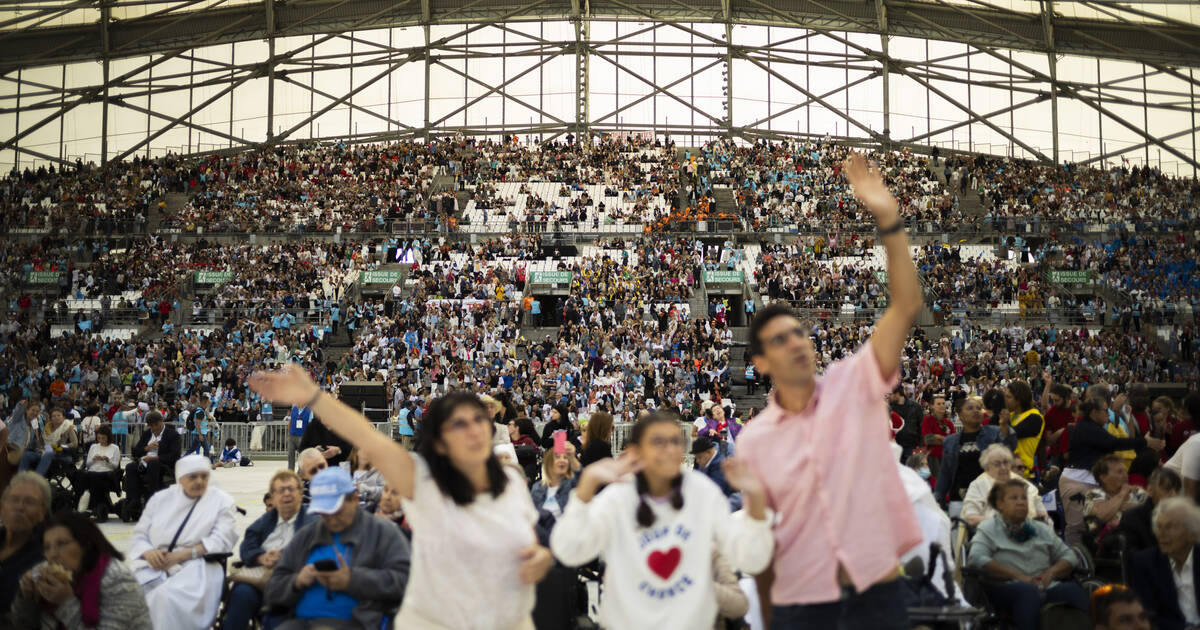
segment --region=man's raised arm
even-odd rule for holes
[[[888,190],[878,169],[858,153],[852,153],[845,166],[845,174],[856,196],[873,215],[876,221],[880,242],[886,249],[889,296],[889,306],[877,322],[870,340],[882,377],[888,380],[899,368],[902,351],[912,326],[923,305],[923,300],[919,281],[900,214],[898,201]]]

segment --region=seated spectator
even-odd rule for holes
[[[83,487],[90,497],[88,504],[93,518],[98,522],[102,523],[107,521],[111,506],[110,491],[119,490],[116,486],[117,479],[116,475],[121,459],[120,447],[113,443],[111,426],[106,424],[100,426],[95,432],[96,441],[89,449],[85,459],[85,467],[79,477]]]
[[[1084,513],[1089,533],[1094,536],[1098,547],[1109,532],[1120,524],[1123,512],[1144,502],[1147,496],[1145,491],[1138,487],[1130,485],[1128,472],[1121,458],[1116,455],[1107,455],[1100,458],[1092,468],[1093,477],[1099,482],[1099,487],[1090,490],[1085,497]]]
[[[410,554],[408,542],[398,529],[370,516],[358,506],[356,487],[349,475],[339,467],[320,472],[313,480],[310,513],[320,515],[320,519],[298,532],[283,550],[267,584],[266,599],[269,605],[289,608],[293,616],[278,626],[278,630],[293,630],[303,628],[350,628],[369,630],[380,628],[384,618],[393,614],[401,602],[409,574]]]
[[[381,520],[397,525],[411,544],[412,532],[406,521],[401,500],[402,496],[397,488],[386,483],[383,489],[374,515]]]
[[[342,467],[350,471],[355,484],[359,491],[359,501],[369,509],[373,509],[378,502],[384,486],[384,479],[377,469],[359,449],[352,448],[348,461],[343,463]]]
[[[1200,542],[1200,509],[1189,498],[1175,497],[1164,500],[1154,511],[1154,532],[1158,542],[1157,547],[1143,550],[1133,555],[1130,584],[1147,609],[1156,628],[1163,630],[1180,630],[1200,626],[1200,613],[1197,609],[1197,602],[1200,598],[1200,575],[1197,571],[1196,551]]]
[[[304,505],[308,505],[310,498],[310,487],[312,478],[318,473],[328,467],[328,462],[319,449],[313,447],[302,450],[298,458],[298,473],[303,483],[303,496],[302,500]]]
[[[31,569],[22,576],[19,595],[12,608],[12,627],[78,630],[89,628],[136,630],[152,630],[145,598],[135,578],[123,561],[125,557],[115,549],[96,525],[80,512],[62,512],[49,519],[43,534],[46,562]]]
[[[247,528],[239,550],[241,560],[248,569],[261,568],[256,572],[245,572],[254,579],[240,579],[235,575],[233,579],[235,583],[229,593],[223,625],[224,630],[244,630],[262,608],[264,596],[262,591],[270,574],[278,562],[284,547],[290,542],[297,532],[316,519],[310,515],[301,503],[302,485],[300,477],[290,470],[280,470],[271,477],[269,495],[272,507]]]
[[[730,627],[740,627],[740,622],[748,614],[750,607],[749,600],[738,581],[738,575],[729,563],[721,554],[719,550],[713,549],[713,577],[718,608],[717,618],[713,630],[724,630]]]
[[[52,463],[57,462],[70,466],[75,462],[73,455],[78,447],[78,439],[72,423],[65,420],[64,412],[58,408],[53,408],[50,413],[48,421],[43,428],[35,433],[35,438],[30,444],[30,448],[22,456],[18,471],[36,469],[37,474],[45,476]]]
[[[126,496],[122,513],[122,520],[129,522],[135,520],[140,514],[143,499],[154,495],[163,485],[163,474],[170,474],[176,463],[180,458],[181,440],[174,426],[167,426],[161,414],[155,411],[146,415],[146,428],[131,452],[134,461],[127,465],[125,471]]]
[[[584,447],[580,456],[580,465],[585,467],[601,459],[612,457],[611,437],[613,425],[613,415],[600,411],[590,415],[585,431],[585,440]]]
[[[1065,602],[1085,615],[1088,608],[1087,596],[1080,585],[1067,581],[1075,565],[1075,555],[1048,525],[1029,519],[1028,483],[1021,479],[1012,478],[997,482],[989,493],[989,503],[996,512],[994,516],[980,524],[970,544],[967,562],[970,567],[981,570],[990,578],[1004,581],[1000,585],[986,587],[989,598],[997,608],[1007,612],[1019,630],[1038,630],[1040,626],[1040,610],[1045,603]]]
[[[535,508],[549,512],[556,519],[560,517],[578,480],[576,474],[581,466],[572,444],[566,443],[564,453],[549,452],[543,459],[541,479],[531,486],[531,497]]]
[[[539,437],[532,420],[526,417],[521,417],[508,422],[508,429],[510,438],[517,455],[517,462],[524,472],[527,479],[532,479],[536,477],[536,469],[541,450],[537,443]]]
[[[729,500],[731,510],[735,511],[741,508],[742,500],[741,495],[729,485],[721,464],[725,461],[725,456],[721,454],[717,444],[711,438],[702,436],[695,439],[692,444],[691,453],[694,457],[694,469],[702,473],[715,483]]]
[[[1164,440],[1143,437],[1117,438],[1104,429],[1109,420],[1107,404],[1101,399],[1089,398],[1080,404],[1081,417],[1070,435],[1067,466],[1059,480],[1059,497],[1063,508],[1065,524],[1065,539],[1070,545],[1080,541],[1084,530],[1084,508],[1087,493],[1096,487],[1097,483],[1091,471],[1096,462],[1105,455],[1124,449],[1141,449],[1147,447],[1160,451],[1165,445]]]
[[[180,459],[175,468],[176,485],[151,497],[134,531],[129,553],[134,574],[143,589],[154,627],[178,630],[205,630],[211,626],[218,610],[224,585],[224,567],[206,560],[205,555],[231,553],[236,539],[233,497],[220,489],[209,486],[211,462],[202,455],[192,455]]]
[[[1094,630],[1151,630],[1150,618],[1134,591],[1120,584],[1108,584],[1094,591],[1091,598],[1092,618]]]
[[[13,476],[0,498],[0,537],[4,541],[0,551],[0,627],[15,627],[8,622],[11,608],[18,591],[18,580],[32,567],[43,560],[42,538],[39,533],[43,522],[49,513],[51,505],[51,490],[45,479],[33,472],[23,472]]]
[[[1181,489],[1181,478],[1172,470],[1165,468],[1158,468],[1150,476],[1147,489],[1148,500],[1124,512],[1120,520],[1117,531],[1123,536],[1125,549],[1132,553],[1152,547],[1157,543],[1153,533],[1152,516],[1153,511],[1163,500],[1180,495]]]
[[[969,486],[963,502],[961,518],[970,525],[975,526],[990,519],[995,514],[994,508],[987,499],[994,485],[999,482],[1015,478],[1010,472],[1014,459],[1011,450],[999,443],[988,446],[980,456],[980,463],[984,470]],[[1027,499],[1025,503],[1029,510],[1028,518],[1047,520],[1048,516],[1038,494],[1037,489],[1031,484],[1021,479],[1026,486]]]
[[[236,440],[229,437],[226,441],[218,463],[219,467],[233,467],[249,465],[249,459],[243,457],[240,451],[237,447]]]

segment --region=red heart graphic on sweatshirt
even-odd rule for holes
[[[676,547],[665,552],[659,551],[653,551],[649,556],[647,562],[650,569],[663,580],[667,580],[673,573],[678,566],[681,560],[681,552],[680,548]]]

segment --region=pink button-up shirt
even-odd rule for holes
[[[870,342],[853,355],[830,366],[816,382],[814,395],[807,408],[799,413],[787,412],[771,396],[767,407],[742,430],[737,441],[738,456],[749,462],[765,485],[768,505],[782,518],[774,530],[776,548],[772,605],[812,604],[836,601],[842,596],[838,581],[839,562],[859,593],[883,579],[898,567],[899,557],[923,540],[919,525],[900,478],[889,442],[890,422],[884,398],[899,379],[895,374],[886,382],[882,377]]]

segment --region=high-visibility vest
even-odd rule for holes
[[[1025,477],[1032,477],[1036,452],[1045,428],[1045,421],[1043,416],[1041,427],[1036,436],[1019,439],[1015,453],[1025,464]],[[1010,419],[1010,427],[1014,430],[1029,417],[1035,414],[1041,416],[1040,412],[1035,407],[1018,414],[1011,414]]]

